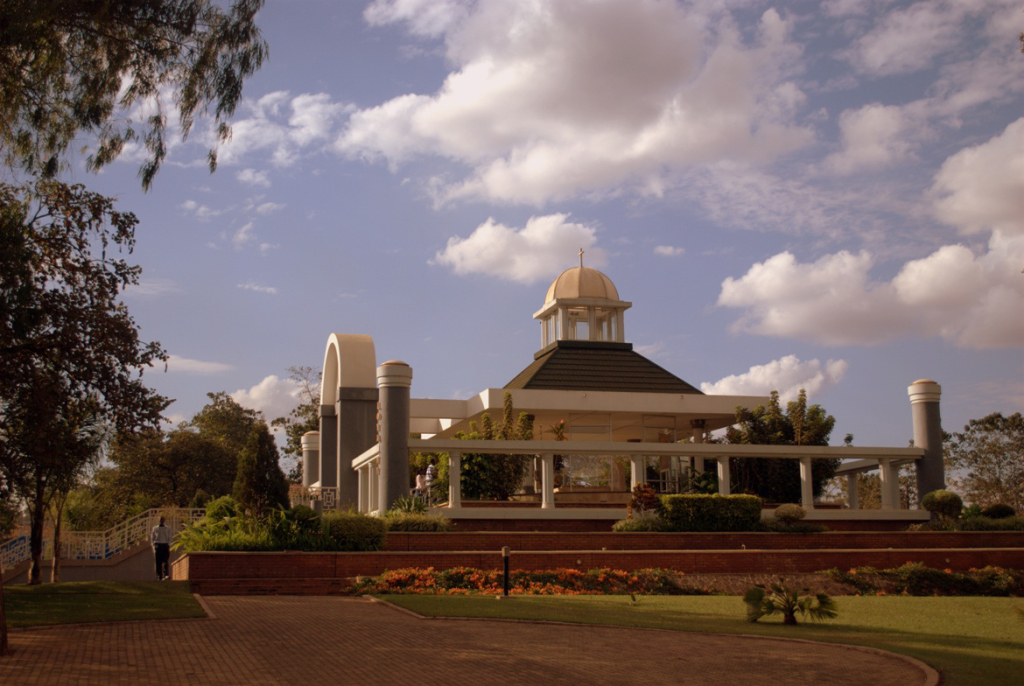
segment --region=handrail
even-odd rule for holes
[[[66,560],[101,560],[108,559],[138,544],[148,540],[152,529],[158,519],[163,516],[168,526],[176,533],[186,524],[190,524],[205,516],[205,508],[152,508],[103,531],[65,531],[62,535],[60,557]],[[21,535],[0,544],[0,569],[6,569],[31,558],[28,535]],[[53,559],[53,536],[46,536],[43,543],[43,559]]]

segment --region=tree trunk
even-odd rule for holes
[[[54,532],[53,543],[54,547],[51,574],[51,583],[60,583],[61,539],[61,509],[58,508],[54,523]]]
[[[784,619],[783,621],[784,625],[797,625],[797,621],[794,613],[785,612],[784,615]]]
[[[45,485],[39,480],[36,485],[36,492],[31,508],[30,538],[31,566],[29,577],[29,585],[41,585],[43,537],[46,507],[45,494]]]

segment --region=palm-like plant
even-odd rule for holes
[[[743,600],[747,607],[747,621],[755,622],[762,617],[779,613],[783,614],[783,623],[787,625],[797,625],[796,614],[815,620],[831,619],[837,616],[836,603],[827,594],[819,593],[813,596],[809,595],[800,596],[797,590],[788,588],[781,577],[778,583],[771,583],[767,589],[761,585],[752,586],[744,595]],[[805,593],[809,590],[803,589]]]

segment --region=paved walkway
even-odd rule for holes
[[[927,684],[927,676],[919,666],[893,655],[833,645],[620,628],[460,620],[424,621],[366,599],[331,597],[261,597],[210,597],[205,599],[216,619],[129,622],[49,628],[11,632],[13,655],[0,661],[0,683],[11,686],[52,685],[268,686],[310,684],[452,686],[462,684],[731,684],[780,686],[785,684],[911,686]]]

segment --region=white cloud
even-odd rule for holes
[[[167,362],[167,371],[172,372],[196,375],[211,375],[223,373],[234,369],[231,365],[223,363],[203,361],[186,358],[175,355],[169,355]]]
[[[845,360],[828,360],[824,365],[817,359],[802,361],[794,355],[789,355],[762,365],[752,366],[746,373],[728,376],[713,383],[701,383],[701,390],[707,394],[730,395],[769,395],[771,391],[778,391],[782,402],[796,399],[800,390],[804,389],[810,398],[840,383],[849,367]]]
[[[224,213],[224,210],[214,210],[205,205],[196,202],[196,201],[189,199],[180,204],[179,208],[187,213],[191,214],[196,218],[203,221],[207,221],[212,218],[219,216]]]
[[[250,281],[248,282],[238,284],[237,287],[244,290],[248,290],[261,293],[272,294],[277,294],[278,292],[276,287],[260,285]]]
[[[902,9],[888,11],[872,30],[858,39],[853,46],[851,57],[855,65],[862,71],[875,75],[889,75],[913,72],[929,66],[935,57],[958,42],[964,20],[969,14],[987,11],[984,3],[954,2],[937,2],[933,0],[926,0]]]
[[[285,204],[271,202],[267,202],[259,205],[255,208],[256,212],[261,215],[267,215],[285,208]]]
[[[825,165],[842,174],[868,169],[876,169],[903,159],[909,155],[912,147],[912,137],[907,132],[915,123],[904,108],[873,103],[854,110],[845,110],[839,120],[843,150],[826,158]]]
[[[303,153],[319,150],[322,143],[332,137],[338,121],[350,108],[342,103],[333,102],[328,94],[301,94],[294,97],[287,91],[274,91],[254,101],[245,100],[232,124],[231,139],[218,146],[218,162],[224,165],[238,164],[242,158],[256,151],[270,152],[270,162],[275,166],[284,167],[292,165]],[[266,173],[254,171],[243,179],[258,185],[270,185]],[[208,143],[214,144],[214,137],[211,132]]]
[[[257,384],[247,389],[239,389],[230,396],[242,406],[262,412],[265,418],[269,421],[279,417],[284,417],[299,404],[299,396],[301,389],[297,383],[289,379],[282,379],[275,375],[269,375]]]
[[[258,171],[251,168],[247,168],[237,172],[236,177],[239,181],[253,185],[265,187],[269,187],[271,184],[269,177],[266,171]]]
[[[1001,134],[978,146],[964,149],[948,158],[936,175],[932,191],[936,196],[935,213],[938,218],[968,234],[990,229],[997,229],[1008,234],[1024,233],[1024,117],[1009,125]]]
[[[661,245],[654,248],[654,253],[658,255],[669,257],[681,256],[685,253],[685,249],[681,247],[667,246]]]
[[[364,12],[365,19],[371,25],[382,25],[403,22],[407,23],[411,32],[415,35],[424,36],[439,36],[466,15],[467,7],[459,0],[374,0]]]
[[[963,245],[944,246],[925,258],[909,261],[891,281],[871,281],[868,275],[875,261],[867,251],[855,255],[844,251],[823,257],[813,263],[798,263],[792,254],[784,252],[755,265],[740,279],[727,278],[723,283],[717,304],[745,310],[731,328],[735,331],[835,345],[873,345],[907,335],[938,336],[959,347],[976,349],[1012,347],[1024,344],[1024,298],[1019,266],[1024,262],[1024,235],[1009,236],[997,231],[991,235],[987,252],[978,255]]]
[[[253,232],[253,222],[248,222],[236,230],[232,236],[231,240],[236,250],[240,250],[246,245],[256,240],[256,237]]]
[[[418,155],[435,155],[461,162],[472,170],[465,179],[437,187],[439,201],[468,197],[541,205],[550,201],[629,185],[642,193],[661,193],[673,171],[723,158],[764,163],[810,143],[814,135],[793,119],[805,96],[790,78],[799,50],[788,41],[789,24],[772,8],[764,12],[754,37],[747,42],[728,17],[713,26],[702,25],[674,4],[655,0],[540,3],[510,3],[503,0],[480,0],[462,21],[442,24],[448,58],[456,67],[434,95],[410,93],[354,113],[335,147],[344,155],[386,160],[393,168]],[[413,21],[425,4],[378,2],[372,16]]]
[[[568,214],[553,214],[530,218],[522,229],[516,229],[496,222],[491,218],[478,226],[468,238],[451,237],[445,249],[436,253],[431,263],[450,267],[456,275],[479,273],[526,284],[531,284],[556,275],[572,264],[580,248],[585,249],[586,265],[600,267],[606,263],[605,251],[594,247],[597,241],[596,230],[583,224],[567,222]]]

